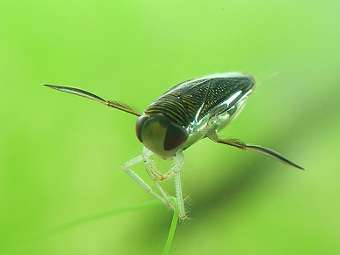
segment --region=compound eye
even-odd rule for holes
[[[167,127],[167,129],[164,142],[164,149],[167,151],[172,150],[179,146],[185,142],[188,136],[185,130],[181,127],[173,124],[169,124]]]
[[[137,137],[141,143],[142,141],[143,143],[142,139],[142,132],[143,126],[145,122],[149,117],[147,116],[142,116],[138,118],[136,124],[136,133]]]

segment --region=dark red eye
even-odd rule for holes
[[[138,118],[136,124],[136,133],[137,137],[141,143],[142,141],[143,143],[142,139],[142,129],[145,122],[149,117],[150,116],[142,116]]]
[[[167,127],[166,136],[165,135],[164,145],[164,149],[167,151],[175,149],[177,147],[186,141],[187,137],[187,134],[185,130],[181,127],[170,123]]]

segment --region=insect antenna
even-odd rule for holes
[[[116,101],[104,99],[92,93],[78,88],[65,86],[54,85],[48,84],[44,84],[44,86],[63,92],[72,94],[87,98],[88,99],[95,101],[108,106],[128,113],[137,116],[141,116],[141,113],[140,113],[131,107],[125,104]]]

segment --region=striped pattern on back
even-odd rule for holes
[[[218,78],[203,79],[205,78],[184,82],[174,87],[169,90],[154,102],[145,110],[145,114],[152,115],[150,114],[162,113],[175,123],[186,128],[195,119],[199,121],[205,115],[216,106],[228,99],[231,95],[240,90],[245,89],[249,86],[249,77],[240,77]]]

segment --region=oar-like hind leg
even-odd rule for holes
[[[208,135],[208,137],[213,141],[219,143],[224,144],[244,150],[254,151],[270,157],[279,161],[286,164],[304,171],[304,168],[288,159],[284,156],[278,152],[272,149],[257,145],[245,143],[237,139],[227,139],[219,138],[216,132]]]
[[[139,112],[135,110],[131,107],[123,103],[121,103],[117,101],[104,99],[92,93],[79,88],[64,86],[57,85],[45,84],[44,86],[54,89],[58,91],[67,93],[83,97],[100,103],[108,106],[128,113],[134,115],[138,117],[142,115]]]

